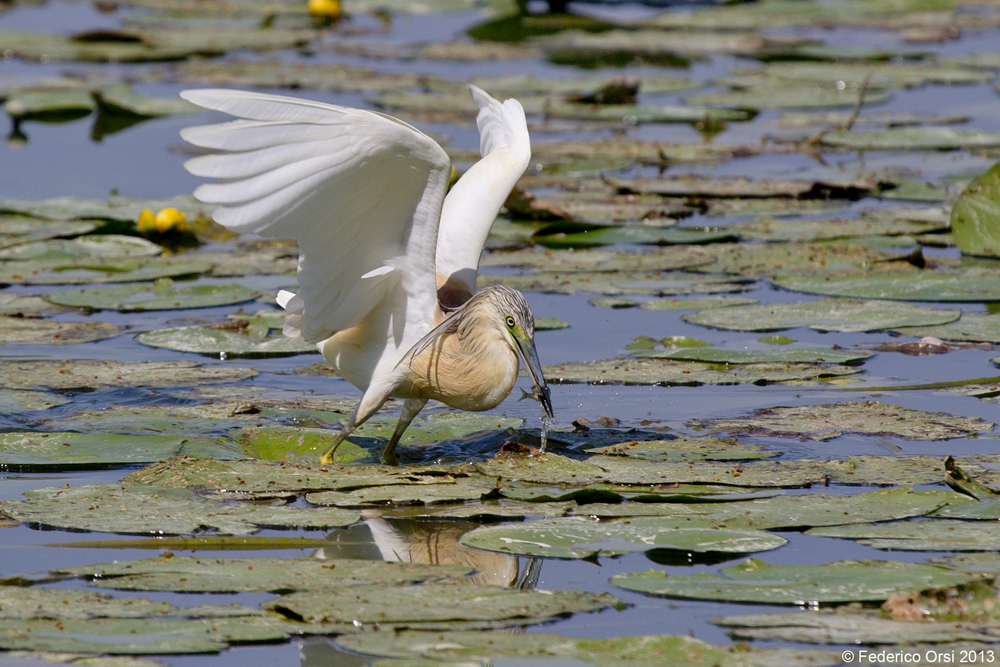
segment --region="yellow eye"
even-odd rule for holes
[[[507,316],[506,319],[506,324],[509,328],[513,328],[515,325],[515,321],[513,317],[511,316]]]

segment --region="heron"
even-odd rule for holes
[[[449,189],[453,168],[447,153],[432,138],[403,121],[383,113],[270,94],[224,89],[185,90],[180,97],[204,108],[224,112],[236,120],[182,129],[182,139],[209,152],[184,162],[192,175],[219,180],[195,188],[196,199],[215,206],[214,221],[235,232],[297,241],[299,293],[281,290],[276,301],[286,312],[283,334],[313,343],[340,375],[363,392],[359,403],[319,462],[330,465],[340,444],[391,397],[404,399],[397,425],[381,456],[385,463],[397,465],[396,447],[405,430],[430,399],[467,411],[490,410],[502,402],[514,386],[522,361],[532,381],[531,396],[539,400],[547,418],[553,419],[552,403],[534,343],[534,319],[522,293],[501,285],[475,289],[480,256],[498,211],[531,160],[530,141],[522,105],[512,98],[501,103],[473,85],[468,88],[479,109],[477,119],[482,157]]]

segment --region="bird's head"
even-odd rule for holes
[[[488,308],[488,319],[504,340],[521,360],[524,364],[533,382],[532,389],[533,395],[541,404],[549,419],[554,417],[550,396],[550,391],[543,375],[534,342],[534,319],[530,308],[522,293],[517,290],[501,285],[493,285],[478,291],[472,298]]]

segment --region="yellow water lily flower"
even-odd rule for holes
[[[316,17],[321,17],[333,19],[339,18],[341,14],[341,6],[339,0],[309,0],[307,5],[309,14]]]
[[[161,210],[154,215],[150,209],[144,209],[140,214],[137,223],[138,231],[144,235],[186,231],[185,214],[175,208],[169,207]]]

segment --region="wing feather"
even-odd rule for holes
[[[283,297],[297,319],[293,327],[309,342],[318,342],[343,329],[354,326],[379,304],[391,284],[401,285],[406,294],[405,329],[394,343],[401,354],[433,327],[437,308],[434,260],[439,219],[451,166],[446,153],[430,138],[409,125],[382,114],[287,97],[232,90],[185,90],[181,96],[197,105],[235,115],[239,120],[182,130],[184,140],[221,153],[192,158],[185,165],[194,174],[223,180],[198,187],[194,194],[202,201],[223,205],[214,214],[219,223],[235,231],[296,240],[299,246],[299,295]]]
[[[480,145],[483,158],[469,169],[449,192],[443,206],[436,250],[436,263],[439,286],[446,279],[450,286],[470,295],[474,292],[480,257],[491,227],[500,209],[518,180],[527,168],[531,158],[530,143],[524,111],[519,102],[510,98],[502,104],[477,87],[469,85],[469,90],[480,109],[477,119],[480,135]]]

